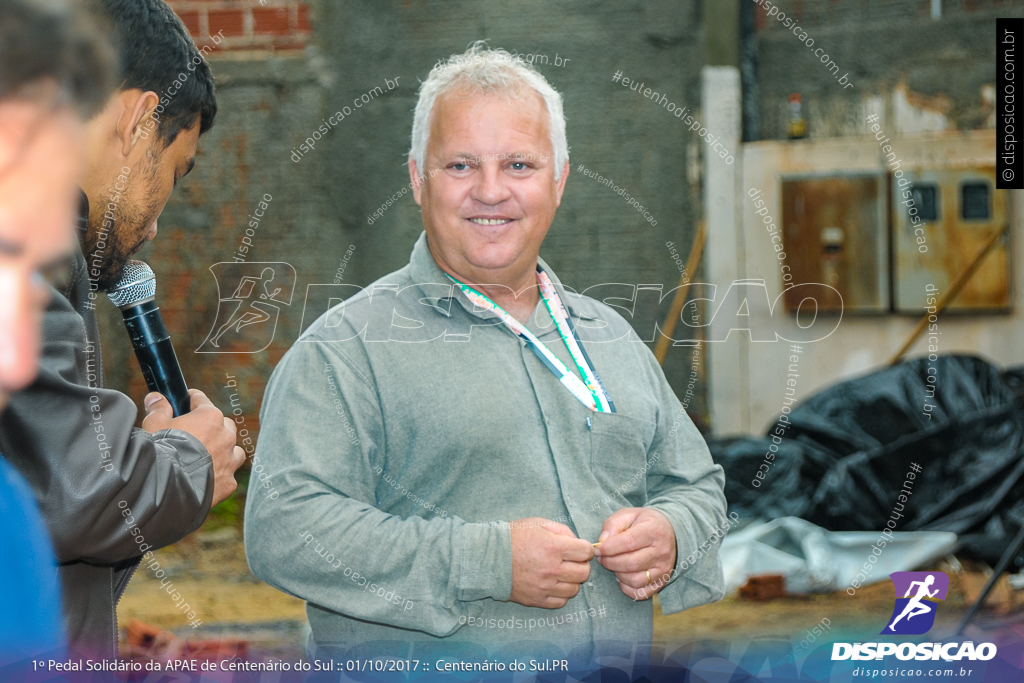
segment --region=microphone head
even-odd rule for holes
[[[145,262],[137,260],[129,260],[125,265],[119,278],[106,292],[109,299],[115,306],[122,310],[155,299],[156,283],[155,275],[150,267]]]

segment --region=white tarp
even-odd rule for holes
[[[745,583],[750,576],[764,574],[781,574],[785,576],[787,593],[819,593],[836,591],[886,580],[891,572],[915,570],[922,565],[949,554],[956,544],[956,534],[936,531],[904,532],[855,531],[831,532],[797,517],[782,517],[766,523],[756,523],[726,536],[722,543],[720,554],[724,570],[726,591],[732,592]]]

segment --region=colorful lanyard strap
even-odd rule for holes
[[[495,313],[503,323],[528,344],[535,354],[573,395],[593,412],[615,412],[614,405],[570,323],[568,314],[548,275],[538,268],[537,275],[541,297],[567,349],[583,380],[578,377],[525,326],[487,296],[449,276],[472,303],[479,308]]]

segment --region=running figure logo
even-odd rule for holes
[[[896,572],[890,575],[894,583],[897,599],[890,621],[881,634],[894,634],[913,635],[924,634],[933,627],[938,600],[945,600],[949,584],[949,576],[942,572]]]
[[[195,352],[200,353],[254,353],[264,350],[273,341],[281,305],[290,306],[297,275],[291,264],[275,262],[221,262],[210,267],[219,288],[217,317],[207,338]]]

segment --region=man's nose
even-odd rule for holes
[[[475,185],[471,194],[472,198],[482,203],[490,205],[496,205],[508,199],[511,195],[500,167],[497,163],[483,163],[478,176],[478,181]]]

